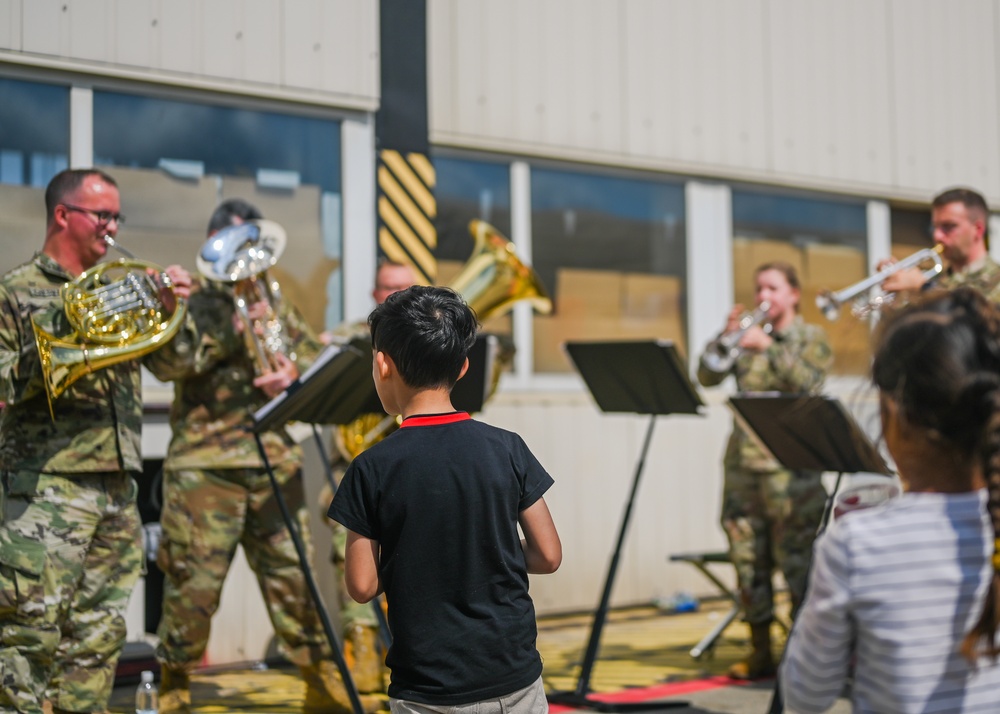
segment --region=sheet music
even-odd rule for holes
[[[276,409],[280,407],[292,394],[300,388],[302,384],[308,382],[313,376],[319,372],[331,361],[345,349],[342,345],[330,344],[321,352],[311,366],[293,382],[281,393],[272,399],[254,413],[254,421],[258,423],[262,421]]]

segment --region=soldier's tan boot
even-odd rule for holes
[[[191,714],[190,676],[188,670],[161,666],[161,680],[159,690],[159,714]]]
[[[345,652],[349,650],[351,655],[349,661],[353,660],[351,667],[351,674],[360,693],[380,693],[384,691],[383,664],[378,644],[378,637],[377,628],[359,624],[355,624],[349,628],[345,635]]]
[[[353,709],[347,691],[336,664],[330,661],[324,661],[299,668],[306,686],[303,707],[304,714],[353,714]],[[360,696],[360,701],[365,714],[373,714],[383,709],[388,710],[388,702],[374,696]]]
[[[770,622],[750,625],[752,651],[749,657],[731,666],[728,671],[728,676],[733,679],[742,680],[756,680],[774,676],[776,672],[776,666],[771,652]]]

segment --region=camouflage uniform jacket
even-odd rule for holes
[[[32,318],[42,330],[62,338],[73,332],[64,312],[61,288],[73,278],[49,256],[37,252],[33,259],[0,277],[0,399],[7,404],[0,414],[0,469],[48,473],[71,474],[143,469],[140,451],[142,416],[140,361],[130,360],[106,367],[80,378],[53,401],[54,421],[50,413],[32,326]],[[190,355],[195,338],[190,319],[171,342],[141,360],[159,379],[169,378],[172,369]]]
[[[792,324],[784,330],[772,334],[773,343],[763,352],[743,352],[737,359],[732,369],[739,392],[764,392],[807,393],[818,392],[832,363],[832,353],[825,331],[820,327],[804,323],[801,316],[797,316]],[[726,466],[755,471],[773,471],[781,467],[762,451],[738,424],[734,424],[724,460]],[[713,372],[706,368],[703,359],[699,363],[698,378],[701,385],[712,386],[720,383],[730,374]]]
[[[268,402],[268,397],[252,384],[256,372],[242,336],[232,326],[234,304],[231,286],[203,281],[192,295],[189,308],[197,324],[200,340],[188,371],[175,380],[175,394],[171,412],[172,437],[164,467],[170,470],[216,468],[262,468],[263,464],[252,432],[253,412]],[[284,343],[301,374],[315,359],[322,347],[300,313],[282,300],[277,309]],[[301,452],[285,430],[268,432],[261,435],[270,463],[275,466],[288,460],[301,461]]]
[[[947,269],[934,284],[934,287],[950,290],[966,284],[976,289],[993,302],[1000,302],[1000,265],[993,261],[990,257],[986,256],[981,265],[965,271],[955,272]]]

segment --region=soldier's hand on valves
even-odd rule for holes
[[[166,310],[172,314],[176,308],[178,299],[187,299],[191,294],[192,280],[190,275],[181,265],[170,265],[163,270],[169,282],[169,287],[161,277],[153,271],[150,273],[159,286],[159,294],[160,300]]]
[[[923,286],[926,280],[922,271],[918,268],[906,268],[908,269],[900,270],[886,278],[881,285],[882,290],[886,292],[892,292],[919,291]]]
[[[733,332],[739,329],[739,325],[740,319],[745,311],[743,304],[735,304],[727,317],[727,322],[724,332],[727,333]]]
[[[269,398],[273,398],[284,391],[299,375],[296,364],[285,355],[277,352],[274,356],[278,368],[271,372],[260,375],[253,380],[253,385],[263,391]]]
[[[747,330],[741,339],[739,344],[745,350],[756,352],[760,352],[765,350],[773,344],[774,339],[763,330],[759,325],[755,325]]]

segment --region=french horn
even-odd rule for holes
[[[540,279],[533,269],[520,260],[512,243],[494,227],[485,221],[474,219],[469,223],[469,231],[474,241],[473,252],[448,287],[458,292],[474,311],[481,322],[503,315],[520,301],[528,301],[537,312],[548,315],[552,309],[552,303]],[[336,440],[339,452],[349,460],[392,432],[399,425],[395,416],[365,414],[350,423],[337,427]],[[490,393],[496,390],[500,370],[495,368]]]
[[[237,314],[243,325],[242,335],[257,376],[278,369],[277,354],[288,354],[284,327],[279,317],[281,294],[278,282],[268,279],[265,271],[277,263],[287,244],[287,234],[277,222],[261,219],[227,227],[210,236],[199,252],[196,262],[199,273],[213,281],[232,284],[234,304]],[[266,306],[264,315],[258,318],[250,317],[250,306],[261,302]]]
[[[56,337],[31,320],[50,412],[54,421],[53,401],[78,379],[99,369],[144,356],[169,342],[182,326],[186,313],[186,302],[175,297],[172,311],[165,306],[161,297],[161,290],[174,291],[169,276],[158,266],[136,258],[116,244],[112,236],[105,236],[104,242],[131,257],[98,264],[82,273],[61,289],[64,312],[73,332],[65,337]]]

